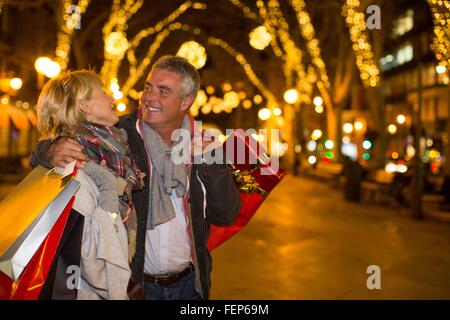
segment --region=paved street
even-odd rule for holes
[[[342,193],[321,182],[288,176],[270,195],[248,226],[240,233],[213,252],[212,299],[450,299],[450,224],[432,221],[413,221],[405,210],[384,208],[380,206],[347,203],[342,200]],[[368,265],[378,265],[381,269],[381,290],[367,290],[366,281],[369,276],[366,272]]]
[[[364,205],[343,202],[341,191],[333,189],[326,183],[288,175],[269,197],[246,228],[213,252],[212,299],[450,299],[450,223],[411,220],[406,209],[393,209],[375,205]],[[369,265],[378,265],[381,269],[381,290],[368,290],[366,284],[367,276],[366,270]],[[4,197],[15,185],[1,183],[0,188],[0,199]]]

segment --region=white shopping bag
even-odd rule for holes
[[[79,188],[79,182],[74,180],[72,176],[63,176],[47,170],[42,167],[36,167],[0,204],[0,270],[14,280],[18,279],[26,266],[46,237],[70,200]]]

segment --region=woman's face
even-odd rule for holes
[[[113,126],[117,123],[119,119],[114,110],[113,102],[113,98],[103,90],[98,89],[94,89],[92,93],[91,98],[83,102],[81,107],[82,111],[86,114],[86,120],[102,125]]]

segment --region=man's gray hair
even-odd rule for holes
[[[195,99],[199,89],[200,83],[200,77],[196,68],[185,59],[181,57],[169,55],[163,56],[154,63],[152,67],[152,71],[155,69],[159,69],[171,71],[181,76],[181,85],[182,93],[184,97],[190,95]]]

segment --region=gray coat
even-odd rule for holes
[[[97,186],[91,178],[81,170],[79,170],[76,179],[81,182],[80,188],[76,194],[73,209],[77,211],[84,216],[84,230],[81,251],[81,267],[80,265],[81,276],[77,298],[81,300],[96,300],[100,299],[117,300],[123,300],[127,299],[127,287],[131,272],[128,260],[128,243],[126,230],[119,215],[114,221],[110,214],[98,205],[99,191]]]

